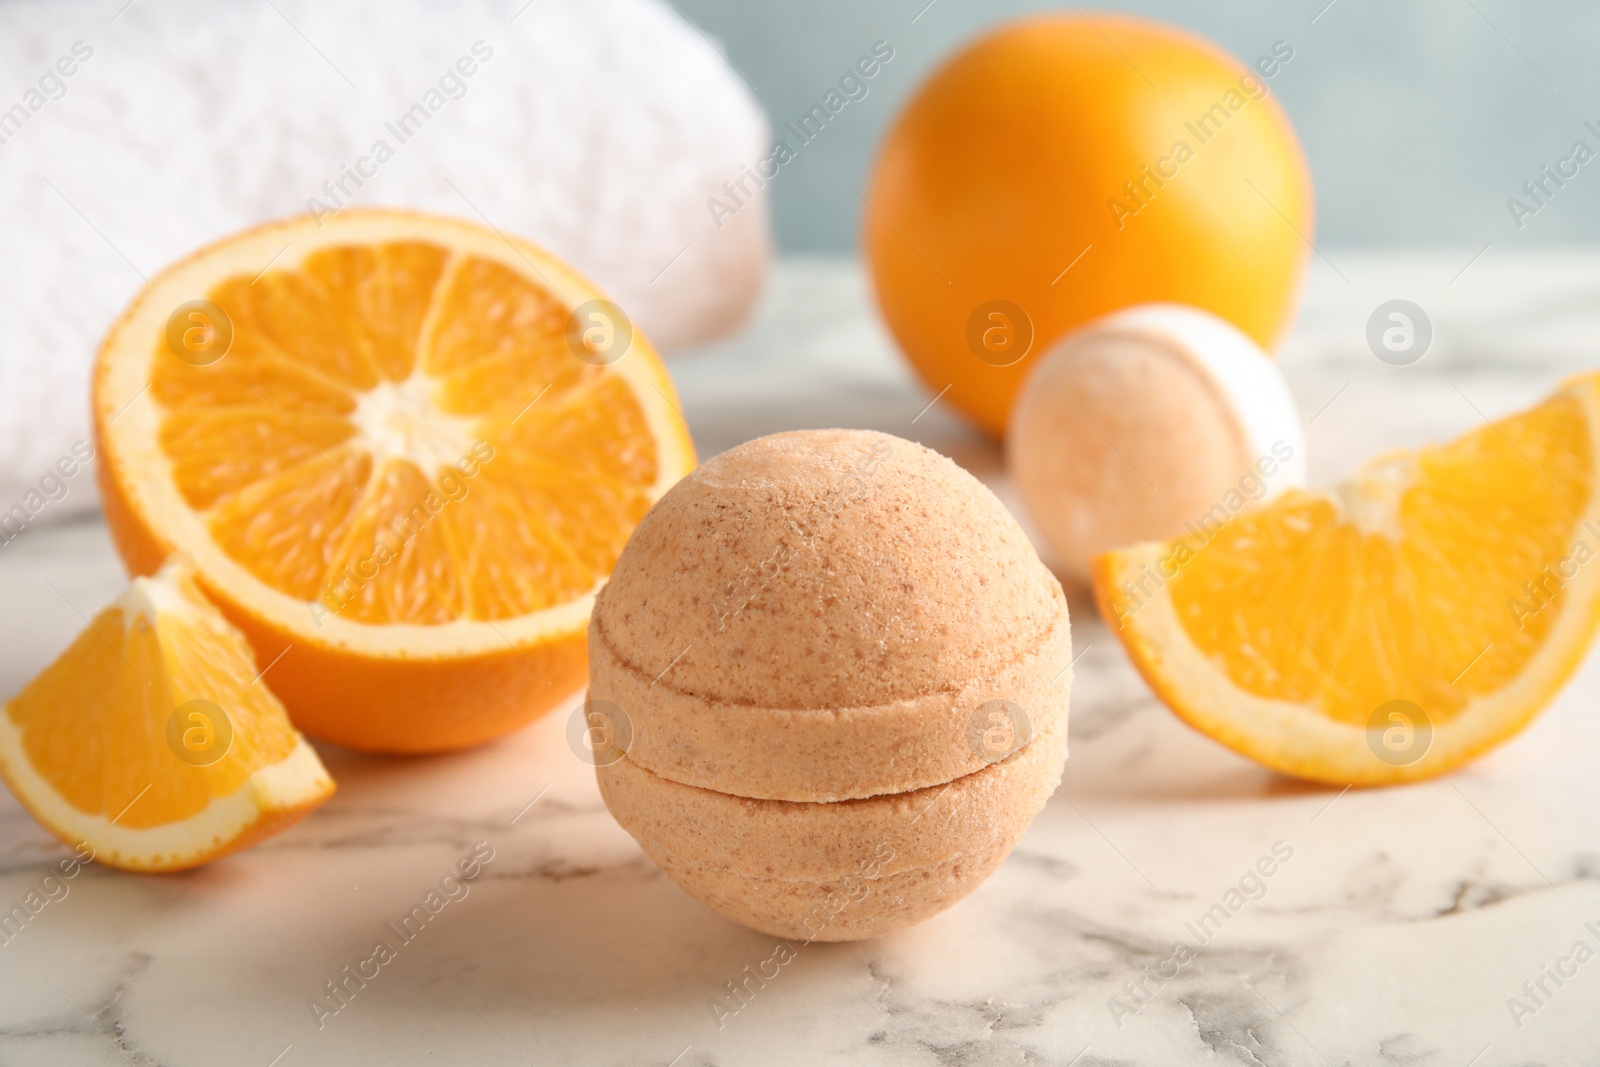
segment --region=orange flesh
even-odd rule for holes
[[[179,614],[129,615],[116,605],[102,611],[61,657],[30,683],[8,706],[9,717],[22,733],[24,751],[33,768],[78,812],[101,815],[126,829],[142,829],[175,822],[200,814],[214,799],[236,793],[255,770],[283,761],[298,741],[281,705],[265,688],[252,682],[257,673],[251,647],[207,604],[199,609],[214,621],[208,626]],[[225,711],[233,730],[227,754],[208,766],[193,766],[176,758],[168,743],[169,716],[195,698],[209,701]],[[201,596],[191,583],[185,583],[188,598]]]
[[[208,296],[231,317],[235,338],[225,358],[200,368],[162,354],[153,363],[152,395],[162,410],[160,443],[180,491],[224,552],[269,586],[294,598],[334,605],[341,617],[357,622],[438,625],[458,620],[515,618],[572,600],[591,590],[610,570],[632,528],[648,508],[659,457],[643,411],[626,384],[573,356],[565,335],[568,309],[545,291],[502,265],[419,240],[319,250],[296,269],[225,279]],[[421,411],[409,425],[442,444],[421,450],[385,448],[363,433],[359,411],[375,395]]]
[[[1456,717],[1474,695],[1498,691],[1518,676],[1541,645],[1564,606],[1559,584],[1544,575],[1572,571],[1600,549],[1600,531],[1580,532],[1582,547],[1574,542],[1574,529],[1588,508],[1595,460],[1583,408],[1573,393],[1564,391],[1538,407],[1388,466],[1402,478],[1396,505],[1373,512],[1388,528],[1366,528],[1326,497],[1298,492],[1233,518],[1167,583],[1174,608],[1186,635],[1236,686],[1257,696],[1313,706],[1324,716],[1359,727],[1375,707],[1391,698],[1415,701],[1440,725]],[[1356,479],[1382,482],[1381,462]]]

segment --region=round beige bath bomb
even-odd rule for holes
[[[779,935],[836,940],[875,936],[930,916],[974,889],[1006,855],[1055,787],[1065,753],[1071,648],[1066,598],[1016,522],[987,488],[949,460],[912,442],[873,432],[829,430],[780,434],[755,440],[711,459],[671,489],[640,522],[596,602],[591,621],[589,716],[603,719],[615,750],[595,754],[603,794],[614,815],[677,884],[729,918]],[[801,929],[820,903],[829,919],[826,932]],[[835,911],[841,892],[851,895],[849,908]]]
[[[631,720],[630,759],[651,772],[677,782],[749,797],[798,801],[839,801],[942,784],[986,766],[995,754],[975,748],[970,735],[975,709],[1000,700],[1019,706],[1033,730],[1066,713],[1072,643],[1064,594],[1013,517],[987,488],[952,461],[913,442],[870,431],[821,430],[778,434],[748,442],[709,460],[669,490],[637,526],[597,600],[590,623],[590,697],[622,708]]]
[[[1062,574],[1087,585],[1091,558],[1106,551],[1182,534],[1188,525],[1209,530],[1247,506],[1305,481],[1304,433],[1290,392],[1275,364],[1249,337],[1221,318],[1195,307],[1152,303],[1109,315],[1066,336],[1032,371],[1013,410],[1006,443],[1007,464],[1023,504]]]

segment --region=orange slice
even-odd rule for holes
[[[671,382],[653,348],[593,286],[540,248],[461,221],[404,212],[363,210],[315,222],[308,216],[247,231],[206,248],[151,280],[112,329],[100,352],[92,391],[105,509],[115,542],[133,573],[150,573],[173,550],[193,556],[201,586],[251,641],[297,726],[314,736],[365,750],[424,753],[476,744],[521,725],[576,691],[586,678],[585,628],[593,599],[638,519],[695,461]]]
[[[176,556],[154,577],[136,579],[118,600],[100,612],[67,650],[8,704],[0,720],[0,774],[22,805],[59,839],[100,862],[127,870],[168,871],[197,866],[277,832],[324,802],[336,789],[313,749],[292,727],[282,705],[262,683],[249,644],[198,591],[189,562]]]
[[[1519,732],[1550,701],[1586,653],[1600,619],[1600,506],[1595,490],[1596,442],[1600,440],[1600,374],[1574,378],[1537,407],[1475,430],[1448,444],[1382,457],[1328,493],[1296,491],[1230,517],[1224,504],[1190,525],[1187,537],[1106,554],[1094,563],[1094,586],[1099,608],[1148,682],[1177,715],[1211,737],[1281,772],[1330,783],[1372,785],[1430,777],[1458,766]]]

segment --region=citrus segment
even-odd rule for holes
[[[1600,568],[1586,565],[1600,550],[1600,506],[1595,493],[1595,442],[1600,439],[1600,375],[1575,379],[1539,406],[1470,432],[1453,443],[1379,458],[1331,492],[1296,491],[1217,523],[1200,518],[1186,538],[1106,554],[1095,562],[1096,599],[1141,671],[1173,710],[1204,732],[1281,771],[1330,782],[1372,784],[1440,774],[1516,733],[1547,703],[1587,649],[1600,614]]]
[[[38,820],[66,843],[88,842],[99,861],[134,870],[176,870],[207,861],[278,830],[325,801],[335,788],[316,755],[290,724],[282,706],[260,680],[250,645],[199,592],[187,562],[176,556],[155,577],[136,579],[126,594],[94,618],[70,647],[9,703],[0,719],[0,775]]]

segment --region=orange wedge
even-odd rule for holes
[[[1329,783],[1374,785],[1425,778],[1455,768],[1519,732],[1550,701],[1584,656],[1600,618],[1600,501],[1595,493],[1596,442],[1600,440],[1600,374],[1574,378],[1537,407],[1482,427],[1449,444],[1382,457],[1327,493],[1295,491],[1230,517],[1224,504],[1190,525],[1186,537],[1105,554],[1094,563],[1094,590],[1102,613],[1160,699],[1199,731],[1280,772]]]
[[[0,718],[0,775],[24,807],[59,839],[100,862],[129,871],[173,871],[205,863],[283,829],[324,802],[336,789],[313,749],[292,727],[282,705],[260,680],[250,645],[199,592],[189,562],[177,556],[154,577],[136,579],[118,600],[100,612],[67,650],[8,704]]]
[[[348,211],[317,223],[307,216],[247,231],[202,250],[151,280],[112,329],[99,354],[92,395],[105,509],[115,542],[133,574],[150,573],[173,550],[193,557],[201,587],[250,640],[296,724],[313,736],[364,750],[425,753],[477,744],[523,724],[576,691],[586,678],[585,628],[594,597],[638,519],[695,461],[671,382],[653,348],[594,287],[548,253],[492,230],[449,219],[395,211]]]

